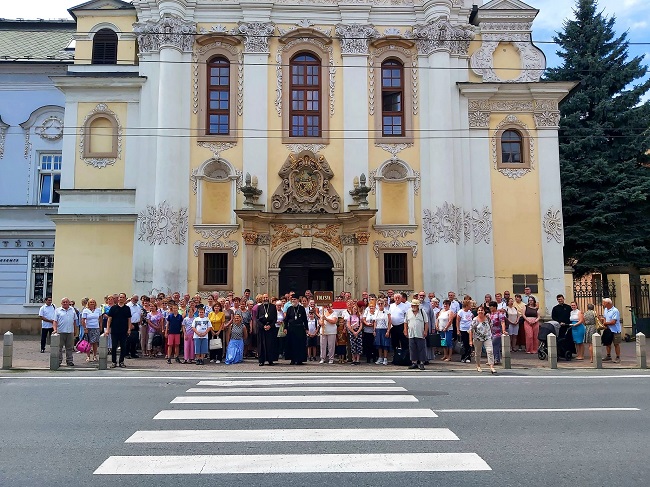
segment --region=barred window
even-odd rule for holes
[[[387,286],[406,286],[408,283],[408,276],[407,253],[386,253],[383,255],[384,263],[384,284]]]
[[[538,293],[538,275],[513,275],[513,293],[518,294],[524,294],[524,290],[526,287],[530,287],[532,295]]]

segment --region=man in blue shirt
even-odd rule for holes
[[[602,301],[604,309],[604,323],[613,334],[613,342],[616,354],[616,357],[613,362],[616,363],[620,363],[620,354],[621,332],[620,313],[618,309],[614,307],[611,299],[606,298]],[[611,361],[611,344],[606,346],[607,354],[603,361]]]

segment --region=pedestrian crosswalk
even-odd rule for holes
[[[417,406],[420,400],[390,379],[315,378],[304,377],[271,379],[203,380],[170,402],[171,408],[162,410],[154,416],[154,425],[162,427],[137,431],[125,440],[125,450],[142,445],[138,451],[164,451],[164,455],[112,455],[95,470],[95,475],[259,474],[301,474],[334,472],[341,474],[394,472],[489,471],[491,467],[477,454],[452,447],[450,452],[440,452],[441,445],[462,444],[461,439],[449,429],[435,424],[438,417],[432,409]],[[344,449],[339,452],[340,445],[356,445],[354,454]],[[238,448],[246,448],[246,455],[232,453]],[[213,454],[208,456],[200,445],[213,445],[206,448]],[[278,443],[272,449],[262,446],[269,443]],[[190,425],[196,429],[178,429],[179,424],[185,427]],[[153,444],[162,446],[153,450],[146,446]],[[267,451],[273,452],[268,454],[250,454]],[[202,409],[195,409],[196,405],[204,405]],[[336,428],[326,427],[336,422]]]

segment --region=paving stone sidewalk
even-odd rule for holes
[[[405,371],[405,367],[389,365],[385,366],[366,363],[363,357],[361,365],[355,366],[349,363],[332,365],[315,362],[307,362],[302,366],[290,366],[287,361],[281,360],[273,367],[259,367],[256,358],[248,358],[242,363],[233,365],[217,364],[207,364],[203,366],[192,364],[168,364],[164,358],[141,358],[135,359],[127,359],[125,363],[129,369],[157,371],[208,371],[233,373],[242,372],[312,372],[317,370],[327,372],[386,372]],[[14,335],[13,369],[32,369],[36,370],[49,368],[50,348],[48,344],[45,353],[40,353],[40,337],[24,335]],[[603,362],[603,369],[617,369],[636,368],[636,348],[634,342],[622,342],[621,347],[621,363]],[[550,369],[548,361],[539,360],[536,354],[530,355],[523,352],[512,353],[512,369]],[[475,371],[475,364],[459,363],[459,355],[453,355],[453,362],[444,362],[438,358],[426,367],[431,371]],[[573,360],[569,362],[559,359],[557,368],[578,370],[594,368],[588,358],[583,361]],[[86,362],[86,354],[74,353],[74,370],[86,370],[90,371],[98,369],[98,362]],[[63,364],[60,370],[73,369]],[[603,358],[606,352],[603,346]]]

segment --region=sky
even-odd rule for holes
[[[650,63],[650,34],[648,28],[650,21],[650,3],[646,0],[599,0],[599,6],[608,16],[615,15],[617,20],[616,27],[618,34],[628,31],[630,42],[635,43],[648,43],[648,45],[630,45],[630,56],[646,55],[646,61]],[[562,29],[563,21],[572,16],[572,9],[575,4],[574,0],[531,0],[527,2],[540,11],[533,28],[533,39],[538,42],[538,46],[546,53],[548,67],[558,66],[560,60],[555,53],[557,47],[547,41],[552,41],[553,34]],[[83,0],[1,0],[0,17],[7,18],[43,19],[58,18],[71,19],[66,9],[85,2]]]

